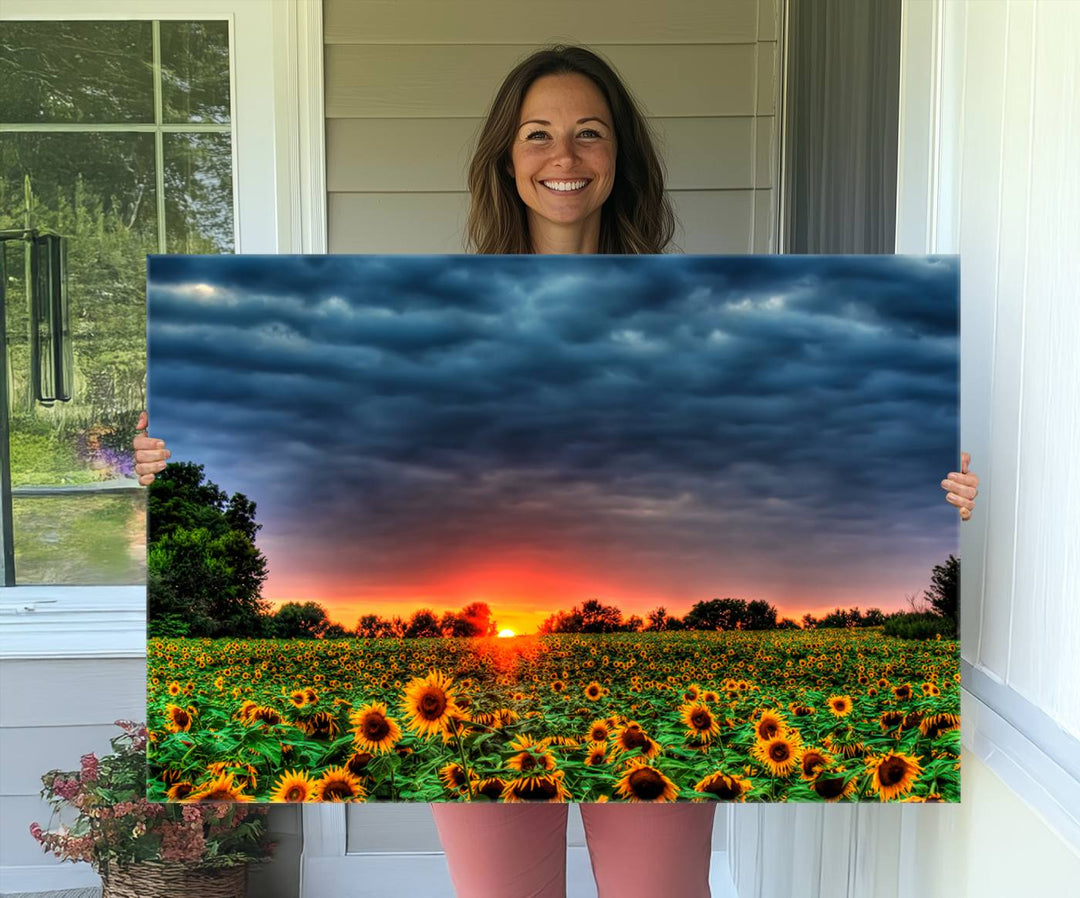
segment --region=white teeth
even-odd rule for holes
[[[558,191],[570,191],[582,188],[589,182],[586,180],[580,180],[578,181],[543,181],[542,183],[549,188]]]

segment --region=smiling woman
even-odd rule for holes
[[[526,205],[533,253],[581,253],[585,246],[598,245],[602,210],[612,190],[616,157],[616,145],[609,107],[597,86],[585,76],[576,74],[549,75],[535,81],[525,96],[520,115],[523,120],[512,145],[510,170],[522,202]]]
[[[659,253],[669,247],[676,223],[664,186],[663,170],[645,117],[631,93],[609,65],[591,52],[581,47],[558,47],[537,52],[512,69],[495,95],[469,168],[468,181],[471,203],[467,230],[470,247],[482,254],[550,252]]]

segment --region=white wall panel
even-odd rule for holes
[[[1019,425],[1017,531],[1008,683],[1080,738],[1080,681],[1075,662],[1080,655],[1080,430],[1080,254],[1076,248],[1080,229],[1080,69],[1076,57],[1080,39],[1080,4],[1042,1],[1034,7],[1034,59],[1027,267],[1024,294],[1021,405]]]

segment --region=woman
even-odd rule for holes
[[[501,85],[484,124],[467,178],[472,200],[467,230],[471,248],[480,253],[660,253],[671,243],[675,222],[663,188],[663,175],[644,117],[614,71],[594,53],[575,46],[538,51],[516,67]],[[565,895],[566,804],[445,804],[431,805],[457,894],[462,898],[559,898]],[[584,804],[581,810],[600,898],[675,895],[685,898],[707,897],[714,803]],[[970,517],[979,478],[968,473],[965,453],[961,470],[941,482],[963,519]],[[170,456],[162,441],[137,436],[135,444],[139,483],[149,484]]]

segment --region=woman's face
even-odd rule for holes
[[[615,175],[616,145],[612,116],[602,93],[589,78],[578,74],[545,75],[532,83],[523,100],[511,152],[512,171],[518,192],[527,209],[530,232],[535,242],[539,232],[594,231],[598,236],[601,209],[611,192]]]

